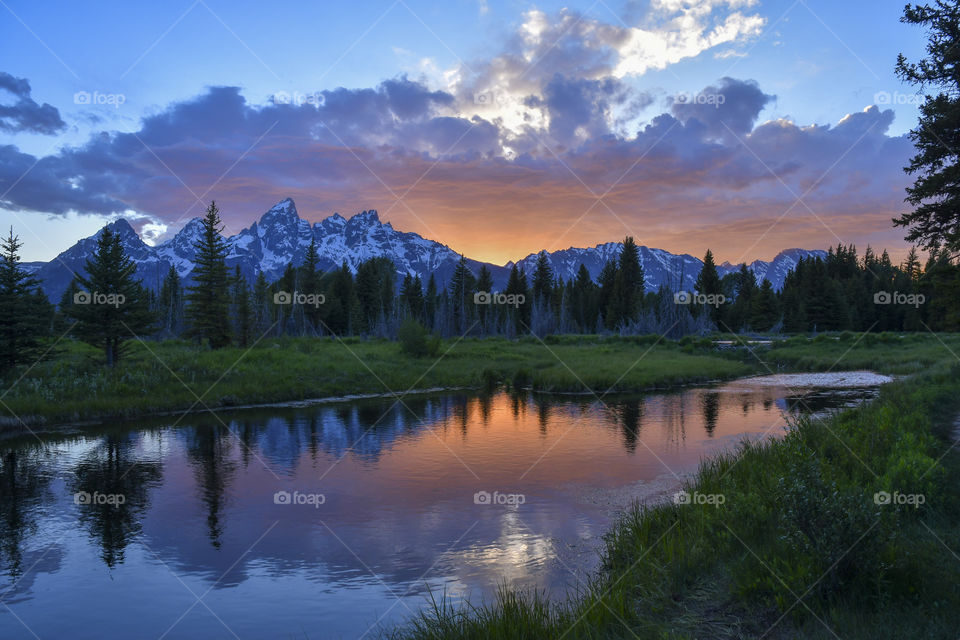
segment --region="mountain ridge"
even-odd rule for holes
[[[407,273],[420,276],[425,285],[432,273],[441,289],[448,282],[461,255],[448,246],[412,232],[397,231],[389,222],[381,222],[376,210],[364,210],[346,219],[337,212],[313,224],[300,217],[293,199],[285,198],[269,209],[258,219],[236,234],[225,238],[228,249],[227,264],[232,271],[237,266],[250,282],[262,270],[269,281],[279,279],[288,263],[301,264],[311,240],[316,240],[320,269],[327,271],[338,268],[345,262],[352,271],[364,260],[374,257],[388,257],[396,266],[399,277]],[[126,219],[121,218],[105,226],[120,235],[122,244],[137,266],[137,274],[147,287],[156,289],[171,266],[189,283],[195,257],[194,245],[201,230],[201,218],[193,218],[169,240],[155,246],[146,245]],[[648,292],[665,285],[674,290],[692,289],[703,262],[690,254],[674,254],[664,250],[640,245],[639,249]],[[92,236],[80,240],[48,263],[31,263],[32,270],[53,302],[58,302],[76,271],[80,273],[86,260],[92,253],[101,230]],[[621,242],[608,242],[589,247],[571,247],[547,253],[555,277],[573,278],[582,263],[595,281],[606,262],[620,254]],[[749,264],[760,283],[765,276],[779,290],[787,273],[804,256],[826,256],[826,251],[793,248],[781,252],[771,261],[756,260]],[[484,264],[492,274],[495,288],[502,289],[515,263],[531,277],[539,253],[532,253],[522,258],[499,266],[466,258],[468,265],[476,275]],[[741,266],[724,263],[718,266],[721,277]]]

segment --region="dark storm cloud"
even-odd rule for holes
[[[775,96],[763,93],[755,82],[738,80],[725,77],[719,81],[718,86],[708,86],[698,93],[690,95],[681,95],[674,98],[671,111],[678,119],[688,124],[695,121],[701,124],[710,136],[721,138],[744,135],[751,131],[761,111]]]
[[[31,98],[31,88],[27,79],[17,78],[5,72],[0,72],[0,129],[9,132],[27,132],[45,134],[54,134],[65,128],[65,124],[56,108],[46,103],[39,105]],[[13,104],[3,104],[3,91],[13,95],[14,99]]]

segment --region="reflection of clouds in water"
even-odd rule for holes
[[[13,572],[3,574],[3,579],[0,583],[0,600],[7,604],[12,605],[30,598],[35,583],[42,574],[56,574],[61,570],[66,552],[65,545],[57,544],[52,544],[47,547],[23,551],[18,566]],[[6,608],[1,608],[0,614],[6,612]]]
[[[496,537],[484,543],[479,542],[462,551],[451,553],[451,560],[458,568],[458,574],[468,576],[482,575],[486,580],[493,576],[499,576],[509,584],[522,585],[530,584],[534,579],[538,568],[543,566],[546,560],[555,555],[554,543],[543,534],[534,534],[523,521],[516,511],[504,508],[497,518],[498,530]],[[491,506],[494,510],[500,507]]]

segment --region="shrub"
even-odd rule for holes
[[[398,330],[398,340],[402,352],[412,357],[436,356],[439,350],[440,344],[439,337],[431,335],[420,323],[412,319],[407,319]]]

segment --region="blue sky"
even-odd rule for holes
[[[226,218],[235,233],[289,191],[308,219],[378,207],[395,226],[433,237],[475,257],[502,262],[539,249],[614,240],[631,231],[643,244],[700,254],[711,240],[756,227],[760,243],[740,242],[720,257],[733,260],[749,248],[759,258],[789,246],[870,242],[903,251],[902,233],[881,224],[904,206],[883,185],[869,192],[870,217],[853,206],[864,194],[843,192],[876,165],[846,166],[857,153],[831,155],[826,141],[822,158],[784,145],[781,166],[755,150],[771,137],[756,128],[770,121],[831,127],[872,105],[894,112],[867,136],[882,133],[874,148],[892,149],[882,171],[898,172],[907,158],[903,136],[916,122],[915,94],[892,74],[897,52],[915,59],[923,53],[924,33],[898,22],[902,6],[894,2],[753,1],[743,0],[565,3],[496,1],[317,3],[286,2],[40,3],[5,0],[0,10],[0,71],[30,83],[30,100],[56,108],[64,125],[54,132],[1,131],[3,145],[14,145],[18,153],[0,180],[0,212],[24,239],[26,259],[49,259],[118,214],[137,219],[139,228],[168,236],[199,211],[196,199],[227,169],[231,173],[206,195],[234,205]],[[240,127],[208,141],[190,127],[231,108],[216,100],[174,118],[175,105],[200,100],[214,87],[236,87],[248,113],[273,105],[277,95],[302,99],[341,87],[359,91],[399,77],[425,91],[454,96],[408,117],[419,123],[482,120],[500,128],[498,149],[478,140],[471,148],[440,149],[434,133],[397,127],[351,137],[352,124],[339,115],[340,133],[298,142],[276,138],[285,123],[265,135]],[[340,155],[336,184],[300,174],[286,179],[280,165],[269,165],[269,153],[306,154],[322,172],[321,150],[339,146],[376,152],[385,147],[439,160],[447,182],[484,175],[470,193],[491,193],[490,207],[503,207],[494,197],[504,163],[516,163],[531,135],[543,145],[528,145],[524,167],[550,173],[539,186],[547,196],[524,203],[520,210],[545,209],[554,215],[530,215],[532,229],[552,221],[564,235],[489,228],[489,209],[463,207],[429,178],[398,205],[396,195],[419,178],[370,162],[347,169]],[[742,148],[762,166],[736,190],[723,189],[721,172],[692,187],[683,175],[659,176],[642,161],[632,170],[673,185],[673,193],[638,179],[631,192],[619,193],[578,223],[580,201],[568,211],[548,194],[567,202],[564,189],[587,181],[584,205],[614,182],[576,164],[610,162],[586,147],[602,135],[635,142],[638,156],[656,143],[702,159],[716,150]],[[688,130],[690,115],[674,108],[678,98],[721,86],[722,77],[759,88],[748,127],[729,136],[718,125],[705,146],[674,138],[679,129],[654,137],[656,118],[669,112]],[[102,178],[108,164],[92,157],[92,139],[154,131],[165,116],[181,135],[158,136],[135,157],[123,158],[141,171]],[[688,50],[632,49],[623,43],[636,30],[690,40]],[[520,80],[489,73],[509,52],[533,51]],[[95,181],[101,193],[42,199],[43,180],[69,180],[77,193]],[[482,106],[473,112],[466,96],[486,94],[510,104],[513,116]],[[177,157],[192,139],[202,148],[230,149],[217,157]],[[49,158],[50,173],[35,170],[17,184],[13,169]],[[762,234],[812,183],[815,189],[770,233]],[[844,180],[818,186],[815,179],[837,162]],[[153,187],[137,190],[137,181],[152,182],[151,171],[171,195],[158,199]],[[524,142],[517,109],[537,118]],[[691,210],[691,191],[699,191],[704,211]],[[255,181],[264,182],[261,199],[250,198]],[[650,127],[649,147],[639,146],[643,128]],[[646,208],[629,205],[635,199],[657,201]],[[722,204],[750,212],[741,219]],[[15,97],[0,89],[0,106]],[[542,41],[528,47],[531,28]],[[238,156],[256,142],[256,148],[235,165]],[[77,104],[80,95],[103,104]],[[595,107],[601,121],[583,111]],[[776,157],[777,140],[766,151]],[[112,147],[113,161],[124,155]]]

